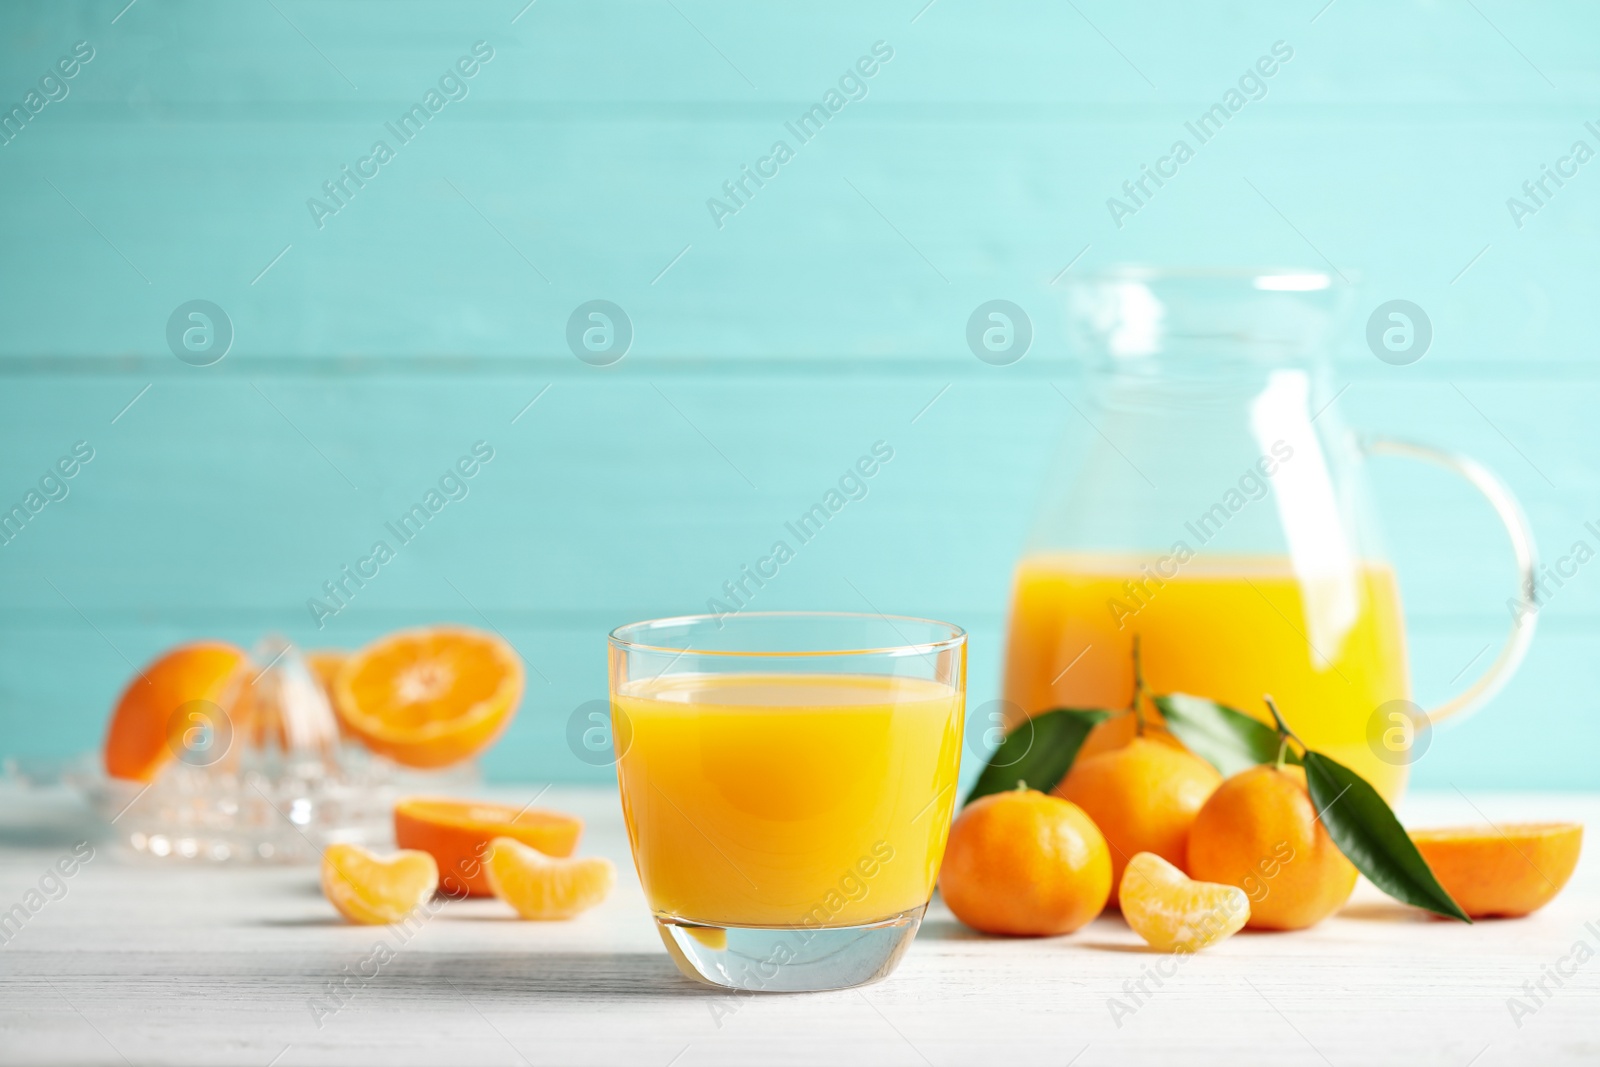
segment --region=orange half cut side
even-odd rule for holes
[[[436,627],[403,631],[383,637],[350,656],[335,676],[333,686],[335,710],[347,730],[370,749],[409,767],[442,768],[466,760],[491,745],[513,716],[522,696],[524,675],[520,658],[508,643],[497,636],[462,627]]]
[[[560,812],[481,801],[432,797],[405,797],[396,802],[394,813],[395,842],[402,848],[426,850],[439,864],[442,890],[451,895],[493,896],[484,863],[492,839],[507,836],[553,857],[569,857],[576,847],[584,825],[578,817]]]

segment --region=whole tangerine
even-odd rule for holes
[[[1249,928],[1292,930],[1312,926],[1339,909],[1352,894],[1358,871],[1334,844],[1310,799],[1303,769],[1293,766],[1260,765],[1231,776],[1217,788],[1195,818],[1188,840],[1188,873],[1194,879],[1237,886],[1250,898]]]
[[[1112,890],[1111,862],[1106,840],[1083,809],[1068,801],[1021,787],[1013,791],[988,795],[970,803],[952,824],[939,880],[940,892],[957,919],[984,933],[1020,936],[1043,936],[1071,933],[1101,914]]]
[[[1144,712],[1144,731],[1140,734],[1138,720],[1132,710],[1116,714],[1094,726],[1085,738],[1076,756],[1078,761],[1122,748],[1139,736],[1179,750],[1187,751],[1179,740],[1169,732],[1158,710],[1149,709]]]
[[[1209,763],[1180,748],[1146,737],[1135,737],[1122,747],[1083,759],[1081,754],[1054,794],[1081,806],[1104,835],[1111,852],[1113,885],[1119,886],[1130,858],[1140,852],[1152,852],[1181,869],[1187,866],[1188,834],[1197,814],[1223,779]]]

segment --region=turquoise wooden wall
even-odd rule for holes
[[[1599,13],[1579,4],[1310,2],[1226,5],[925,1],[738,5],[686,0],[435,3],[98,0],[0,6],[0,110],[40,105],[0,149],[0,504],[10,507],[80,440],[94,456],[0,554],[0,755],[55,758],[93,747],[130,664],[196,634],[246,641],[274,629],[310,644],[353,645],[401,624],[450,619],[502,629],[531,664],[528,702],[485,768],[497,779],[606,780],[566,748],[567,714],[604,691],[603,632],[624,620],[696,610],[877,439],[896,450],[869,490],[761,594],[763,606],[894,610],[956,620],[972,630],[972,701],[995,696],[1006,588],[1051,448],[1074,416],[1049,384],[1082,385],[1063,325],[1060,274],[1120,263],[1330,265],[1362,282],[1335,371],[1344,421],[1457,446],[1496,466],[1521,496],[1551,559],[1600,519],[1594,295],[1600,276],[1600,162],[1589,161],[1518,220],[1506,203],[1600,126]],[[1415,780],[1433,787],[1593,788],[1600,733],[1600,564],[1587,565],[1551,598],[1526,669],[1491,708],[1437,737]],[[1446,476],[1389,462],[1372,470],[1408,605],[1419,696],[1434,699],[1505,623],[1506,547],[1488,509]],[[478,440],[495,457],[418,537],[319,632],[305,605]],[[1293,53],[1230,123],[1120,228],[1105,203],[1278,41]],[[883,60],[844,108],[720,226],[707,206],[876,45]],[[962,336],[972,308],[998,296],[1026,307],[1038,333],[1028,358],[1008,368],[979,363]],[[1436,329],[1427,357],[1403,368],[1378,362],[1361,341],[1365,312],[1392,297],[1421,304]],[[579,362],[565,344],[568,315],[593,298],[624,307],[635,333],[627,358],[608,368]],[[168,317],[192,299],[224,308],[235,336],[220,363],[192,367],[168,350]],[[375,140],[444,78],[440,110],[384,163],[366,162]],[[370,175],[331,216],[306,206],[347,165]],[[79,41],[94,52],[70,79],[46,80]],[[481,40],[475,74],[448,77]]]

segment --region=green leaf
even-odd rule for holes
[[[1067,709],[1063,708],[1040,713],[1018,724],[1008,732],[979,776],[965,803],[986,795],[1013,789],[1023,780],[1029,788],[1045,792],[1052,790],[1066,774],[1091,728],[1115,714],[1107,710]]]
[[[1466,923],[1472,921],[1440,884],[1389,806],[1369,783],[1352,770],[1322,754],[1308,751],[1302,756],[1310,797],[1335,844],[1366,877],[1392,898]]]
[[[1280,738],[1275,728],[1244,713],[1206,698],[1180,693],[1153,697],[1171,733],[1194,753],[1211,764],[1225,777],[1260,764],[1276,762],[1280,747]],[[1291,751],[1286,762],[1299,762]]]

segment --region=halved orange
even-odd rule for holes
[[[329,703],[330,708],[335,708],[334,680],[351,654],[348,650],[328,648],[308,650],[302,654],[303,661]],[[336,713],[335,717],[341,738],[355,740]]]
[[[1573,873],[1581,851],[1582,826],[1574,823],[1538,823],[1410,831],[1410,836],[1442,886],[1470,917],[1520,917],[1540,909],[1558,894]]]
[[[350,657],[351,653],[343,649],[314,649],[303,652],[303,659],[312,676],[321,686],[331,702],[333,690],[333,682],[339,671]]]
[[[580,818],[553,810],[522,808],[484,801],[425,797],[405,797],[396,802],[394,813],[395,842],[402,848],[424,850],[434,857],[441,872],[441,889],[451,895],[489,896],[494,894],[483,865],[492,839],[508,836],[553,857],[570,857],[584,828]]]
[[[552,858],[509,837],[498,837],[492,840],[485,866],[489,881],[496,896],[510,904],[524,920],[562,920],[571,918],[603,901],[616,883],[616,871],[611,861],[602,857]]]
[[[320,873],[321,886],[326,897],[347,920],[360,924],[384,924],[398,922],[431,896],[438,885],[438,871],[434,859],[425,852],[404,850],[384,859],[355,844],[335,843],[324,851]]]
[[[1192,953],[1220,942],[1243,928],[1250,915],[1249,899],[1242,889],[1227,884],[1192,881],[1177,867],[1154,853],[1142,852],[1133,856],[1125,869],[1119,892],[1124,919],[1151,947],[1168,952]]]
[[[171,732],[175,729],[174,715],[183,705],[196,701],[218,702],[224,698],[237,674],[249,664],[244,650],[220,641],[202,641],[177,646],[154,659],[130,681],[118,700],[109,724],[103,752],[106,772],[113,777],[148,782],[177,752]]]
[[[383,637],[350,656],[333,680],[334,707],[345,728],[370,749],[408,766],[430,768],[447,766],[471,757],[491,744],[508,724],[520,701],[524,676],[520,658],[508,643],[494,635],[462,627],[443,626],[402,631]]]

